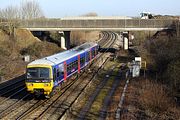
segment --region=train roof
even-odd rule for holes
[[[77,55],[82,53],[92,47],[96,46],[97,44],[98,43],[89,42],[87,43],[85,43],[72,49],[62,52],[56,54],[40,59],[34,61],[28,64],[29,65],[35,65],[39,64],[39,65],[41,64],[50,65],[52,66],[60,63],[73,57],[77,56]]]

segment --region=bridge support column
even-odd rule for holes
[[[129,48],[129,32],[123,32],[122,36],[123,34],[123,48],[124,50],[128,50]]]
[[[65,44],[66,49],[70,49],[70,31],[64,31]]]
[[[70,49],[70,31],[59,31],[59,33],[61,37],[61,48],[66,49],[66,50]]]
[[[66,47],[65,41],[64,32],[63,31],[59,31],[59,33],[61,37],[60,36],[61,40],[61,48],[66,49],[64,50],[68,49]]]

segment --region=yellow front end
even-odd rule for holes
[[[49,68],[49,78],[48,83],[46,80],[45,83],[43,79],[41,80],[36,79],[30,80],[27,79],[25,85],[26,83],[27,91],[29,91],[29,92],[34,94],[35,93],[40,92],[41,94],[48,95],[52,92],[53,86],[53,78],[52,71],[52,67],[47,65],[32,65],[34,66],[30,65],[32,66],[27,66],[27,70],[29,68]]]
[[[38,91],[42,91],[44,95],[49,95],[52,91],[53,86],[53,82],[52,81],[49,83],[36,83],[30,82],[32,83],[26,82],[27,91],[31,92],[29,93],[35,93],[33,92],[40,90]]]

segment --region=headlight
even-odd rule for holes
[[[33,83],[27,83],[27,86],[33,86]]]
[[[44,83],[45,88],[46,87],[49,86],[49,83]]]

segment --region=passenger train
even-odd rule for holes
[[[28,91],[33,94],[36,95],[45,95],[46,97],[50,97],[52,92],[55,87],[60,85],[64,82],[71,76],[76,73],[79,74],[81,70],[82,69],[88,65],[91,61],[93,61],[98,53],[99,45],[96,43],[90,42],[81,45],[72,49],[59,53],[40,59],[36,60],[32,62],[27,65],[26,75],[26,79],[25,83]]]

